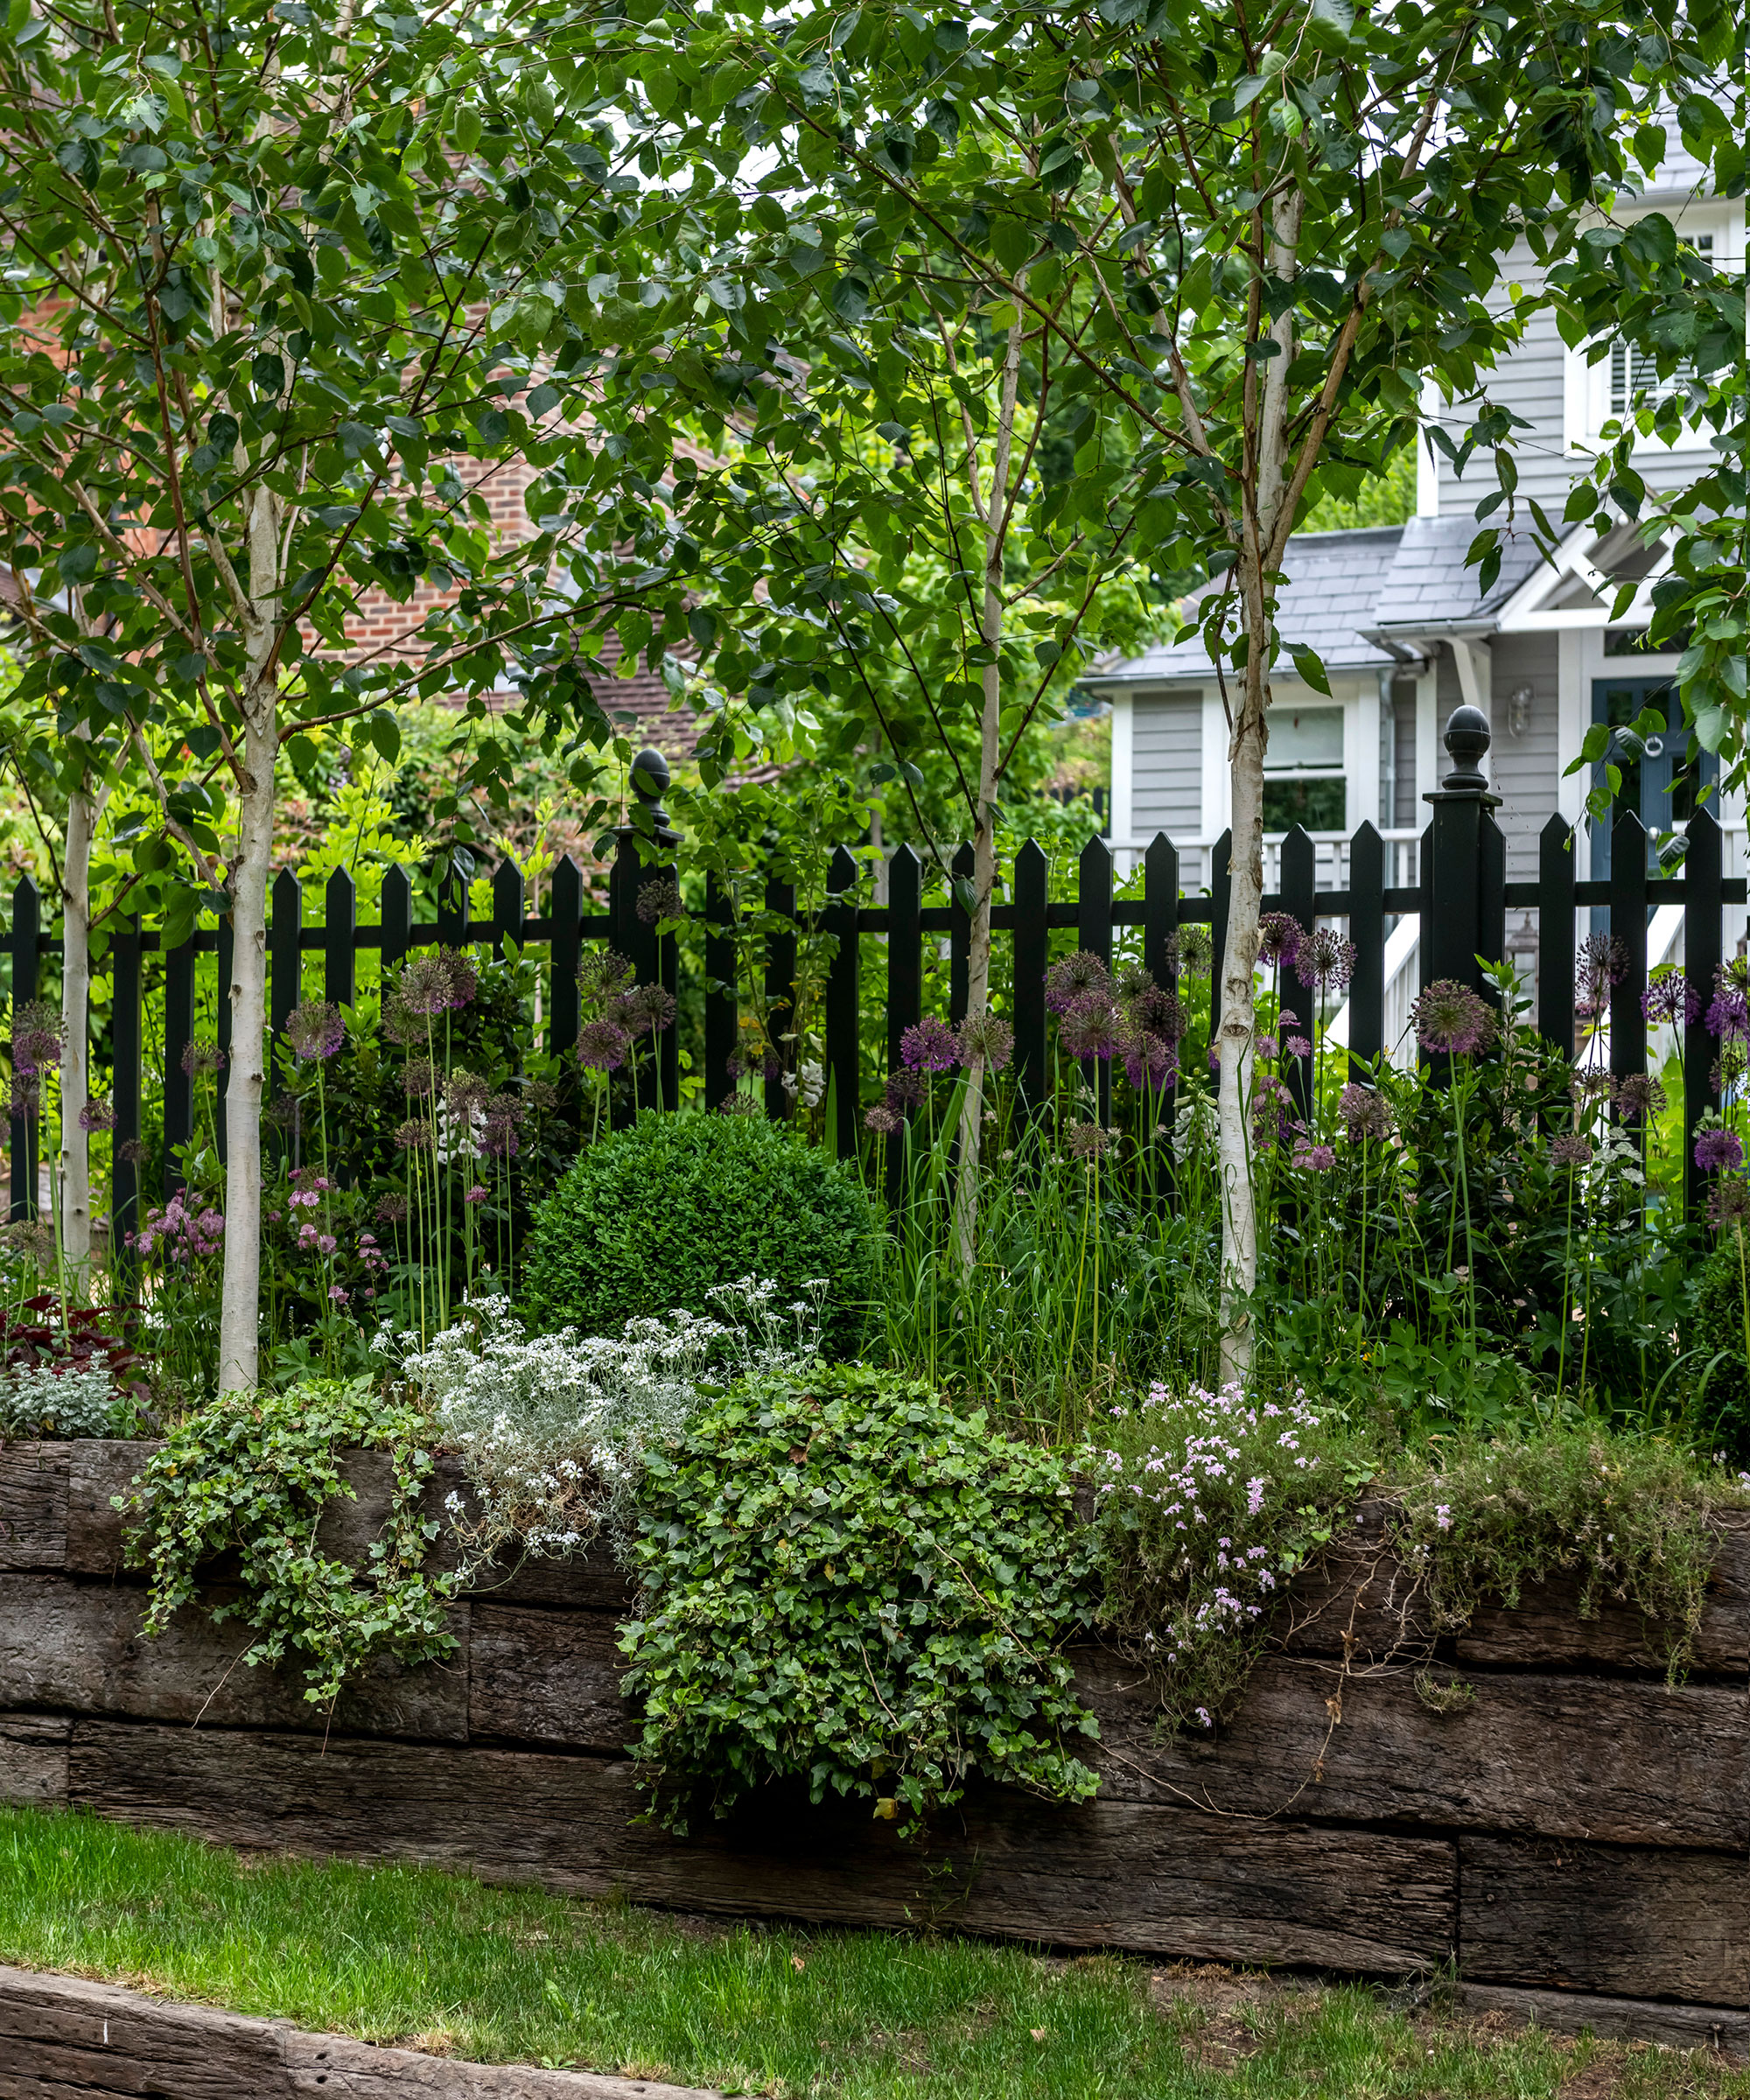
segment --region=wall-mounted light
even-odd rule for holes
[[[1506,713],[1506,726],[1509,734],[1516,738],[1522,737],[1530,725],[1532,705],[1535,698],[1535,690],[1530,683],[1515,689],[1508,697]]]

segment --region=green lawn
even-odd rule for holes
[[[1196,2094],[1364,2100],[1412,2095],[1568,2100],[1698,2094],[1750,2096],[1750,2076],[1702,2059],[1478,2028],[1398,2011],[1367,1988],[1282,1988],[1223,1971],[1167,1970],[1109,1956],[1066,1961],[956,1939],[722,1924],[494,1887],[438,1871],[245,1858],[174,1836],[134,1830],[81,1816],[0,1810],[0,1961],[84,1974],[299,2024],[484,2059],[609,2069],[793,2100],[816,2094],[862,2100],[1171,2100]]]

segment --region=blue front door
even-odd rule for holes
[[[1630,677],[1599,679],[1592,685],[1592,720],[1623,731],[1650,704],[1662,715],[1665,729],[1648,738],[1643,752],[1614,737],[1607,758],[1595,768],[1595,782],[1604,785],[1606,764],[1615,764],[1621,776],[1614,811],[1634,810],[1648,833],[1648,872],[1657,872],[1656,835],[1672,833],[1694,814],[1698,791],[1718,779],[1718,759],[1697,747],[1684,724],[1680,700],[1670,677]],[[1607,879],[1611,864],[1610,824],[1592,822],[1591,870],[1593,879]]]

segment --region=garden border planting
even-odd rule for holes
[[[0,1799],[84,1810],[245,1847],[430,1861],[586,1896],[618,1892],[654,1905],[857,1925],[934,1924],[998,1936],[1222,1961],[1399,1976],[1455,1962],[1467,1986],[1600,2004],[1617,2031],[1750,2044],[1750,1519],[1727,1516],[1689,1680],[1668,1686],[1637,1614],[1612,1607],[1583,1620],[1555,1583],[1436,1651],[1438,1670],[1460,1672],[1472,1697],[1440,1712],[1417,1692],[1418,1665],[1387,1658],[1398,1566],[1382,1538],[1378,1508],[1365,1508],[1321,1575],[1296,1585],[1276,1650],[1260,1664],[1234,1725],[1212,1740],[1159,1734],[1153,1695],[1104,1649],[1080,1652],[1077,1690],[1101,1718],[1099,1796],[1076,1809],[986,1788],[911,1845],[860,1807],[809,1809],[787,1795],[681,1840],[640,1819],[615,1630],[630,1598],[603,1544],[578,1562],[531,1562],[452,1607],[458,1648],[449,1661],[410,1670],[379,1660],[346,1690],[332,1718],[303,1700],[294,1677],[234,1668],[245,1630],[186,1611],[160,1641],[141,1637],[144,1589],[121,1569],[122,1516],[109,1503],[145,1459],[143,1444],[14,1445],[0,1455]],[[387,1501],[388,1460],[360,1453],[347,1464],[358,1499],[330,1507],[323,1544],[344,1555],[374,1535]],[[447,1460],[427,1491],[437,1506],[459,1480]]]
[[[435,2100],[718,2100],[702,2090],[598,2074],[452,2062],[407,2049],[378,2047],[340,2035],[307,2033],[290,2024],[151,1998],[107,1984],[0,1965],[0,2042],[7,2059],[0,2069],[0,2100],[52,2093],[56,2100],[93,2100],[165,2090],[156,2081],[174,2076],[177,2100],[273,2100],[319,2092],[329,2100],[402,2100],[402,2096],[425,2095]]]

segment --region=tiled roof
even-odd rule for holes
[[[1479,528],[1474,519],[1460,517],[1415,518],[1402,528],[1402,541],[1369,623],[1376,627],[1398,628],[1489,619],[1522,585],[1541,559],[1530,533],[1516,530],[1503,540],[1501,573],[1487,596],[1478,593],[1478,568],[1466,565],[1466,556]]]
[[[1530,534],[1516,531],[1504,540],[1501,573],[1486,596],[1477,591],[1478,570],[1465,560],[1478,528],[1467,518],[1416,518],[1401,526],[1297,536],[1290,540],[1284,567],[1289,579],[1278,600],[1278,626],[1285,645],[1311,647],[1331,672],[1382,668],[1395,661],[1392,652],[1368,637],[1382,630],[1410,639],[1446,626],[1490,620],[1526,581],[1541,559]],[[1194,627],[1178,644],[1106,664],[1085,683],[1098,685],[1210,676],[1214,668]],[[1222,587],[1220,578],[1203,595],[1203,604]],[[1187,602],[1186,615],[1196,617],[1198,605]]]
[[[1293,536],[1290,540],[1284,566],[1288,581],[1278,598],[1278,624],[1285,645],[1313,648],[1329,671],[1382,668],[1393,661],[1391,654],[1363,638],[1362,630],[1375,625],[1374,612],[1406,528],[1394,526]],[[1154,648],[1138,657],[1104,666],[1096,682],[1209,676],[1214,667],[1194,631],[1172,648]],[[1219,578],[1204,595],[1205,602],[1223,587]]]

